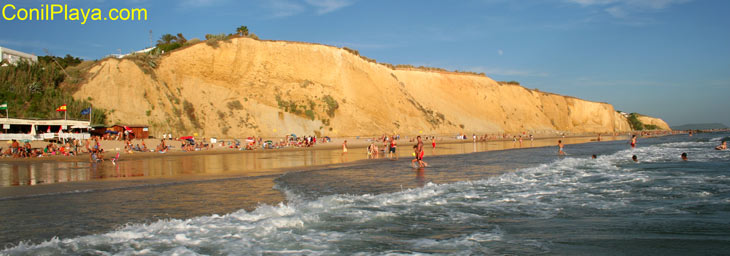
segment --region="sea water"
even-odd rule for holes
[[[631,149],[625,141],[602,142],[565,146],[569,156],[557,157],[555,147],[486,152],[425,158],[431,166],[422,170],[410,168],[408,159],[396,161],[371,161],[284,174],[273,179],[272,187],[286,195],[286,201],[223,213],[177,218],[173,217],[144,222],[132,222],[107,230],[79,236],[50,238],[44,241],[14,243],[0,252],[8,255],[103,254],[160,254],[164,255],[227,254],[321,255],[442,254],[471,255],[480,254],[675,255],[700,255],[727,254],[730,250],[730,151],[713,150],[728,134],[708,134],[672,136],[640,140],[637,149]],[[159,190],[184,189],[202,185],[197,182]],[[226,201],[246,200],[223,192]],[[688,161],[681,160],[680,156],[684,151],[690,156]],[[243,180],[220,181],[236,185]],[[632,154],[638,156],[638,163],[631,160]],[[219,189],[236,189],[230,185]]]

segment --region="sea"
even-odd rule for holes
[[[631,149],[626,139],[566,145],[567,156],[558,156],[554,145],[493,151],[487,146],[468,143],[443,145],[426,149],[427,168],[412,168],[409,145],[401,145],[402,154],[399,160],[367,159],[323,165],[285,168],[278,172],[264,172],[253,175],[230,174],[199,176],[109,179],[57,183],[65,189],[53,188],[41,193],[32,191],[33,186],[26,186],[24,191],[7,187],[0,191],[0,255],[726,255],[730,254],[730,151],[718,151],[713,148],[730,137],[730,133],[701,133],[690,137],[686,134],[639,139],[637,148]],[[460,147],[460,154],[436,154],[442,147]],[[681,153],[687,153],[688,161],[680,159]],[[332,152],[328,157],[343,157]]]

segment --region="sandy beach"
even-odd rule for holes
[[[230,139],[219,140],[209,148],[192,151],[181,151],[182,140],[164,140],[167,145],[172,147],[165,153],[132,151],[132,153],[124,152],[125,141],[119,140],[99,140],[101,147],[106,152],[104,156],[107,160],[119,153],[121,159],[134,159],[154,157],[177,156],[195,154],[216,154],[279,151],[324,150],[341,149],[343,141],[347,140],[348,148],[354,150],[365,149],[373,142],[382,150],[384,143],[373,137],[346,137],[342,138],[331,138],[331,142],[323,142],[319,141],[311,147],[301,147],[291,146],[273,149],[263,149],[259,146],[252,150],[242,150],[233,148],[234,140]],[[0,158],[0,162],[7,161],[15,162],[32,161],[90,161],[88,153],[81,153],[77,156],[49,156],[29,158],[18,158],[4,157]],[[556,136],[534,136],[533,141],[539,141],[538,146],[549,145],[548,141],[554,141],[557,146],[557,140],[569,138],[577,138],[597,140],[599,134]],[[456,136],[435,136],[437,145],[443,144],[466,143],[472,143],[476,141],[468,135],[466,139],[456,139]],[[496,150],[515,147],[519,145],[519,140],[508,138],[491,138],[487,140],[480,140],[476,142],[493,142],[506,143],[503,148],[494,148]],[[131,141],[132,145],[140,145],[144,142],[148,149],[154,149],[161,143],[161,139],[135,139]],[[414,136],[405,136],[397,141],[401,150],[406,149],[405,145],[411,146],[416,144]],[[40,141],[30,142],[32,148],[44,148],[50,142]],[[628,135],[616,136],[610,136],[602,135],[604,140],[628,139]],[[530,139],[525,136],[522,140],[523,147],[529,147]],[[423,140],[425,146],[431,147],[431,140]],[[0,145],[10,145],[11,141],[3,141]],[[240,143],[245,144],[245,139],[239,139]],[[273,141],[278,142],[279,138],[274,138]]]

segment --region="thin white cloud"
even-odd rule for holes
[[[292,16],[307,12],[308,11],[312,11],[317,15],[322,15],[336,11],[351,5],[354,3],[354,0],[271,0],[265,2],[265,8],[271,10],[271,15],[275,18],[279,18]]]
[[[497,51],[498,55],[502,56],[504,53],[502,49],[500,49]]]
[[[306,8],[301,4],[295,1],[285,0],[271,0],[267,2],[267,8],[271,10],[273,17],[278,18],[292,16],[304,12]]]
[[[306,3],[315,8],[318,15],[326,14],[348,6],[354,3],[350,0],[305,0]]]
[[[179,6],[183,8],[194,8],[205,7],[217,4],[222,2],[226,0],[183,0],[179,2]]]
[[[632,14],[661,11],[674,5],[682,4],[693,0],[563,0],[566,2],[580,5],[584,7],[596,7],[603,8],[604,11],[615,18],[624,19],[630,18]]]

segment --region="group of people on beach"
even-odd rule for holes
[[[4,157],[21,158],[29,158],[51,156],[59,155],[60,156],[72,156],[79,155],[81,153],[81,144],[80,140],[70,139],[66,141],[50,142],[41,148],[33,148],[29,141],[24,141],[24,143],[21,147],[19,140],[13,140],[9,141],[10,146],[4,150],[0,147],[0,155]]]
[[[400,136],[396,135],[392,136],[384,136],[379,139],[384,143],[383,150],[380,150],[373,139],[366,149],[368,159],[378,159],[382,151],[383,156],[385,156],[386,151],[390,160],[398,160],[397,147],[398,143],[397,142]],[[424,150],[424,145],[421,136],[416,136],[416,143],[413,147],[414,152],[413,153],[414,158],[411,162],[414,167],[427,167],[428,165],[423,159],[425,153]],[[348,153],[347,140],[344,140],[342,147],[342,152],[343,156]],[[432,141],[432,147],[435,148],[435,137]]]
[[[398,134],[393,136],[384,136],[377,140],[382,141],[383,145],[382,149],[379,149],[375,142],[375,139],[371,140],[371,144],[367,148],[367,153],[368,159],[375,159],[380,158],[381,152],[384,157],[387,152],[389,160],[398,160],[397,147],[397,141],[400,137]]]

